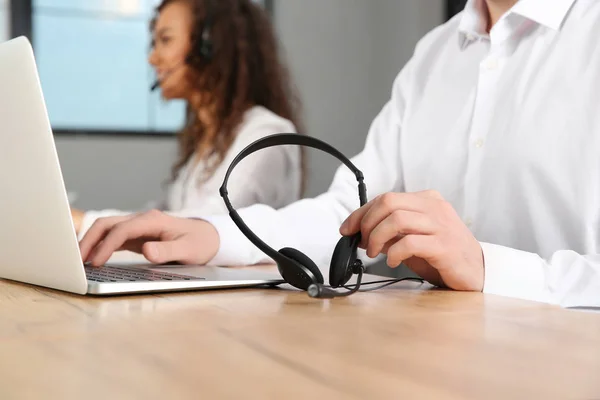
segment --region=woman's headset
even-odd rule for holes
[[[206,10],[201,33],[199,38],[197,38],[193,43],[193,50],[185,61],[191,64],[193,55],[199,54],[203,60],[203,61],[207,63],[211,61],[214,53],[214,46],[211,31],[212,33],[212,28],[216,11],[213,2],[215,0],[206,0],[205,3]]]
[[[316,138],[297,134],[275,134],[260,139],[252,143],[240,152],[231,163],[227,171],[220,191],[231,218],[245,236],[257,247],[276,262],[278,270],[285,281],[298,289],[307,290],[310,297],[323,298],[330,298],[349,295],[359,290],[364,270],[363,263],[357,257],[357,249],[360,242],[360,233],[350,236],[343,236],[338,242],[334,249],[330,264],[329,283],[332,288],[344,287],[353,274],[358,274],[357,283],[350,291],[339,293],[324,286],[324,279],[320,270],[317,266],[308,256],[296,249],[288,247],[283,248],[278,251],[269,246],[250,230],[233,207],[228,197],[227,184],[230,175],[235,166],[243,159],[249,155],[259,150],[274,146],[285,145],[301,145],[321,150],[337,158],[353,171],[358,183],[358,190],[361,208],[367,201],[366,188],[363,173],[346,157],[340,152],[328,144]]]

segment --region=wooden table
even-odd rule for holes
[[[310,299],[305,293],[288,290],[229,290],[105,298],[78,296],[0,280],[0,399],[32,398],[57,399],[289,399],[300,398],[341,399],[600,399],[600,315],[488,295],[443,291],[412,283],[397,284],[381,291],[357,294],[350,297],[326,301]]]

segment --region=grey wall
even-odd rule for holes
[[[309,135],[321,138],[336,146],[348,156],[359,152],[370,123],[383,103],[385,97],[380,94],[374,96],[374,67],[377,63],[378,46],[375,31],[376,22],[374,2],[365,0],[281,0],[276,3],[276,22],[291,66],[305,104],[305,115]],[[338,164],[337,160],[320,152],[310,151],[309,156],[309,178],[308,195],[318,194],[327,188]]]
[[[327,140],[348,155],[354,155],[361,149],[370,123],[388,97],[393,79],[412,52],[417,39],[443,20],[443,0],[275,0],[275,20],[285,52],[305,104],[304,113],[309,134]],[[77,193],[75,206],[86,209],[113,207],[125,209],[136,209],[161,196],[161,183],[167,178],[176,150],[175,141],[169,138],[140,139],[109,137],[59,137],[55,139],[68,190]],[[314,195],[327,189],[338,163],[324,154],[310,152],[310,163],[308,195]]]
[[[306,105],[306,118],[309,134],[323,139],[336,146],[347,155],[354,155],[361,150],[370,124],[389,97],[393,80],[412,53],[417,40],[428,31],[443,21],[444,2],[440,0],[280,0],[275,2],[277,25],[290,62]],[[338,164],[337,160],[317,152],[310,152],[308,195],[315,195],[327,189]]]
[[[73,206],[87,210],[94,209],[116,208],[126,210],[136,210],[142,208],[150,201],[159,200],[162,195],[162,183],[169,178],[171,164],[176,156],[176,141],[172,138],[148,138],[81,136],[57,136],[55,140],[62,171],[68,191],[76,195]]]

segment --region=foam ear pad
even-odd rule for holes
[[[352,264],[356,261],[358,244],[360,240],[359,234],[351,236],[343,236],[338,242],[335,248],[331,259],[329,279],[329,283],[331,287],[336,288],[345,285],[350,279],[352,275]]]
[[[203,41],[203,42],[200,47],[200,52],[206,62],[211,61],[213,54],[213,47],[211,42],[207,41]]]
[[[313,261],[307,256],[296,249],[287,247],[279,250],[280,253],[288,258],[293,263],[284,263],[280,261],[278,263],[278,267],[281,274],[285,281],[293,286],[306,291],[310,285],[314,283],[324,283],[324,279],[322,273]]]

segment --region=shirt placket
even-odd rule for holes
[[[486,144],[489,135],[493,128],[492,123],[497,101],[498,84],[505,62],[503,54],[503,45],[510,34],[508,26],[502,26],[501,20],[495,28],[496,32],[490,36],[490,49],[488,55],[480,63],[478,81],[467,145],[467,155],[468,159],[465,177],[465,200],[462,218],[465,224],[471,229],[476,223],[475,214],[477,216],[479,199],[478,189],[480,180],[485,179],[481,174],[481,168],[486,152]]]

